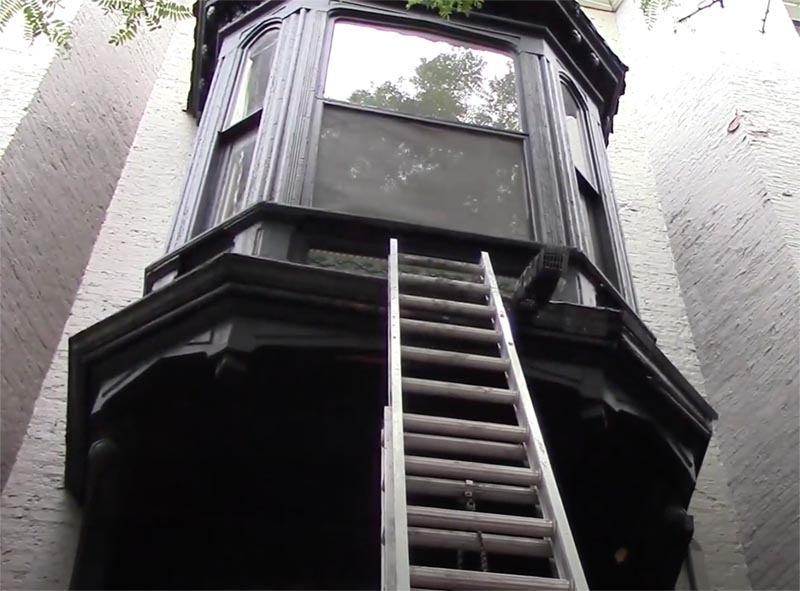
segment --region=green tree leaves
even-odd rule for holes
[[[468,14],[474,9],[478,9],[482,7],[484,0],[408,0],[407,5],[409,9],[415,6],[424,6],[430,9],[437,11],[442,18],[448,18],[455,13]]]
[[[91,0],[102,9],[104,13],[119,17],[123,24],[110,36],[109,43],[118,46],[133,39],[142,30],[155,30],[161,27],[163,21],[177,21],[192,17],[192,11],[187,3],[169,0]],[[24,33],[27,40],[32,41],[39,37],[43,36],[63,50],[68,48],[72,39],[72,32],[67,24],[62,20],[54,17],[56,9],[60,7],[60,0],[0,0],[0,31],[4,28],[15,14],[21,13],[24,19]]]
[[[54,18],[55,11],[58,6],[58,0],[0,0],[0,31],[4,28],[15,14],[22,13],[24,20],[24,34],[27,40],[31,41],[38,37],[43,36],[59,47],[67,47],[72,37],[72,32],[62,19]]]

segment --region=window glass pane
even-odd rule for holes
[[[495,51],[449,41],[419,32],[391,30],[363,24],[338,21],[335,26],[325,88],[325,98],[445,120],[520,131],[520,124],[514,62],[510,56]]]
[[[607,225],[601,200],[590,188],[582,187],[580,191],[579,205],[581,210],[580,214],[584,219],[584,226],[587,230],[590,251],[586,253],[590,260],[609,277],[616,286],[616,276],[610,263],[607,239],[608,235]]]
[[[523,141],[519,139],[416,122],[328,105],[324,109],[313,205],[323,208],[484,234],[530,240],[531,233],[524,178]]]
[[[234,215],[243,209],[244,203],[246,184],[252,161],[255,145],[256,134],[252,133],[233,143],[230,147],[222,167],[223,172],[219,182],[217,198],[219,203],[214,223],[218,223]]]
[[[277,29],[273,29],[266,32],[253,44],[248,49],[236,85],[233,95],[233,101],[228,115],[227,126],[239,121],[261,108],[269,79],[271,66],[279,34]]]
[[[574,164],[587,180],[594,183],[594,175],[591,163],[591,155],[588,134],[585,124],[585,114],[578,104],[570,90],[562,83],[562,91],[565,108],[567,139]]]

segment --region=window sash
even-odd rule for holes
[[[480,126],[411,115],[327,99],[319,98],[318,103],[318,119],[321,125],[317,127],[313,147],[312,162],[308,169],[304,205],[314,207],[325,207],[316,203],[316,193],[319,170],[320,170],[321,126],[325,109],[330,108],[357,113],[362,113],[368,117],[378,117],[393,120],[405,120],[419,124],[429,128],[463,133],[482,134],[506,142],[510,140],[519,143],[521,171],[521,195],[523,208],[518,212],[526,221],[524,229],[526,236],[520,239],[535,239],[535,209],[531,203],[531,193],[528,135],[522,132],[506,131]],[[413,222],[422,226],[427,225],[433,228],[458,229],[454,226],[426,223],[425,221]],[[386,215],[385,219],[395,219]],[[474,232],[478,230],[463,230]]]
[[[589,257],[597,266],[616,286],[617,282],[613,253],[610,240],[610,230],[606,215],[605,204],[601,194],[593,184],[589,181],[578,167],[574,167],[574,171],[577,182],[577,188],[581,211],[585,217],[587,238],[593,251]]]
[[[280,36],[280,28],[274,26],[261,31],[255,39],[246,47],[242,50],[239,64],[234,79],[222,124],[222,129],[228,129],[251,116],[255,111],[262,111],[267,89],[272,75],[273,64]],[[256,104],[255,108],[248,113],[248,107],[253,108],[247,102],[249,85],[254,76],[263,75],[264,92],[260,99],[260,104]],[[265,72],[256,72],[253,68],[254,58],[259,56],[269,51],[269,60],[264,64]],[[263,47],[257,47],[267,36],[272,36],[271,42]],[[257,53],[252,53],[255,48]]]
[[[391,20],[386,19],[380,20],[362,17],[340,16],[332,19],[327,42],[327,48],[324,56],[323,73],[317,99],[332,103],[360,108],[374,108],[382,112],[446,124],[451,123],[502,132],[525,134],[525,102],[520,89],[519,57],[504,43],[495,38],[481,38],[466,39],[463,32],[449,30],[445,33],[438,27],[420,28],[412,23],[397,24]],[[501,127],[474,124],[453,120],[443,119],[377,107],[373,107],[330,97],[325,94],[331,72],[331,60],[336,28],[339,23],[357,25],[390,32],[405,33],[411,35],[415,33],[422,37],[428,35],[441,42],[449,44],[454,48],[459,47],[495,53],[509,59],[516,84],[515,101],[518,129],[509,129]]]

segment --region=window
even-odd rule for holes
[[[596,172],[587,115],[586,111],[570,86],[562,80],[561,88],[565,111],[565,123],[567,142],[572,159],[579,192],[578,207],[582,227],[586,236],[589,249],[587,255],[608,277],[613,279],[615,275],[608,240],[608,232],[603,203]]]
[[[514,60],[501,52],[417,32],[396,30],[363,23],[336,21],[324,89],[321,129],[312,201],[316,207],[493,235],[530,239],[531,229],[525,174],[524,139],[521,129]]]
[[[241,211],[245,206],[246,189],[256,144],[256,134],[262,114],[263,104],[279,34],[278,29],[272,28],[261,33],[245,50],[222,127],[218,134],[217,161],[217,176],[209,184],[206,199],[208,204],[204,229],[219,223]]]

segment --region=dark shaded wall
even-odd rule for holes
[[[2,426],[0,478],[4,487],[34,408],[43,380],[57,346],[80,281],[162,61],[172,27],[145,35],[127,47],[115,48],[106,42],[114,28],[113,21],[88,2],[81,7],[73,23],[75,34],[73,48],[66,57],[55,57],[0,161],[0,214],[2,221],[0,348],[2,352],[0,377]]]

